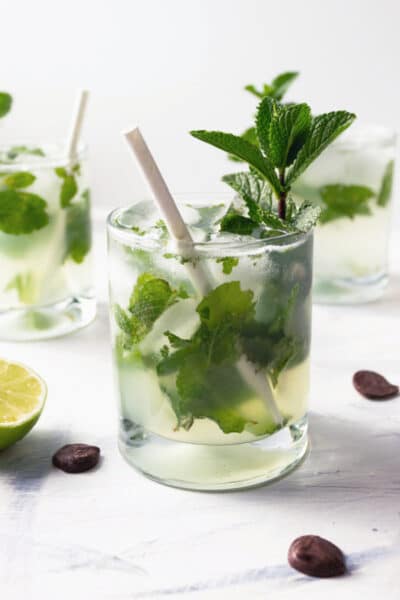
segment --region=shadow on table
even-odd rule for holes
[[[247,491],[237,496],[242,497],[252,494],[264,501],[271,497],[282,496],[288,501],[296,501],[307,498],[312,502],[325,502],[344,501],[349,502],[379,500],[391,506],[397,501],[400,489],[399,453],[400,447],[400,432],[375,432],[373,423],[367,427],[362,424],[319,414],[310,414],[311,453],[300,468],[286,478],[272,485]]]
[[[68,442],[64,432],[36,431],[8,449],[0,451],[0,476],[4,477],[13,488],[19,491],[32,491],[39,488],[42,481],[53,467],[51,461],[52,456],[58,448]]]

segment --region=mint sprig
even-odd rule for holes
[[[264,97],[258,108],[255,121],[259,147],[233,134],[214,131],[197,130],[190,132],[192,136],[229,153],[248,163],[251,172],[269,184],[278,201],[277,214],[282,221],[286,220],[287,199],[293,183],[327,147],[335,139],[354,121],[355,115],[345,111],[337,111],[312,117],[310,108],[306,103],[285,105],[277,102],[269,97]]]
[[[286,200],[286,217],[284,221],[273,211],[271,191],[267,183],[251,173],[244,172],[224,176],[222,180],[235,190],[243,201],[247,209],[248,216],[242,215],[238,210],[230,209],[221,222],[221,230],[242,235],[250,235],[259,227],[262,237],[270,233],[277,234],[281,233],[306,232],[316,224],[321,211],[319,207],[304,201],[300,206],[296,206],[290,196]]]
[[[253,85],[246,85],[244,89],[257,97],[257,98],[262,99],[265,97],[270,97],[280,102],[290,86],[298,76],[299,72],[285,72],[275,77],[270,84],[264,83],[261,89],[259,90]]]

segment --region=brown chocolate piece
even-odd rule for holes
[[[361,370],[355,373],[353,377],[353,384],[356,390],[366,398],[376,400],[383,400],[391,398],[395,396],[399,393],[399,387],[391,384],[381,375],[373,371]]]
[[[68,473],[79,473],[87,471],[96,466],[99,460],[100,454],[100,447],[79,443],[74,444],[68,444],[59,449],[52,457],[52,462],[54,466]]]
[[[343,575],[346,571],[345,559],[343,553],[337,546],[325,539],[315,535],[305,535],[294,540],[291,545],[288,552],[288,563],[295,569],[309,576],[323,578]]]

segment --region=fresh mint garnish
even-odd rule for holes
[[[328,146],[344,131],[350,126],[356,117],[354,114],[344,111],[336,111],[316,116],[312,120],[310,131],[303,145],[299,150],[295,161],[287,177],[287,184],[291,185]]]
[[[180,298],[187,298],[188,296],[186,291],[182,289],[173,289],[166,280],[155,276],[149,273],[144,273],[139,276],[131,295],[128,307],[126,311],[117,304],[114,308],[114,314],[116,322],[123,334],[123,348],[130,351],[134,345],[139,343],[147,334],[152,328],[155,322],[166,309],[174,304]]]
[[[287,220],[287,201],[293,183],[326,148],[341,133],[354,121],[355,115],[342,110],[313,117],[307,104],[282,104],[267,95],[260,103],[256,116],[256,128],[259,147],[237,136],[223,132],[199,130],[190,132],[192,136],[227,152],[248,163],[251,173],[269,184],[278,201],[277,209],[271,208],[269,212],[283,221]],[[307,206],[308,217],[312,214]],[[292,215],[292,226],[296,225]]]
[[[230,210],[223,218],[220,223],[220,230],[223,232],[228,232],[239,235],[251,235],[254,230],[258,228],[258,223],[251,219],[239,214],[233,210]]]
[[[22,171],[7,175],[4,179],[3,182],[7,187],[15,189],[28,187],[36,180],[36,176],[31,173]]]
[[[236,191],[244,201],[247,207],[250,218],[258,223],[262,209],[270,210],[272,203],[272,195],[270,187],[266,181],[247,172],[224,175],[221,180],[226,183]]]
[[[0,118],[4,117],[10,110],[12,105],[12,98],[10,94],[5,92],[0,92]]]
[[[266,97],[268,97],[279,102],[282,100],[289,87],[298,76],[299,72],[284,72],[273,79],[271,83],[269,84],[264,83],[260,89],[258,89],[253,85],[247,85],[244,89],[261,100]],[[245,130],[241,135],[242,138],[254,145],[258,146],[259,144],[256,127],[252,126]],[[231,161],[243,162],[243,160],[230,153],[228,156]]]
[[[215,261],[218,263],[222,263],[222,270],[224,274],[231,274],[233,269],[233,268],[237,266],[239,262],[239,258],[229,257],[222,257],[224,258],[219,258]]]
[[[221,179],[236,191],[247,207],[248,217],[245,216],[231,208],[221,222],[221,230],[244,235],[250,235],[258,228],[260,228],[260,237],[264,237],[270,233],[278,234],[282,233],[307,232],[315,225],[322,209],[307,202],[297,206],[289,196],[286,201],[286,220],[281,219],[273,210],[271,192],[267,183],[253,174],[244,172],[225,176]]]
[[[90,211],[90,191],[87,189],[82,192],[80,201],[74,203],[67,207],[66,222],[66,254],[65,259],[70,258],[75,262],[81,264],[91,248],[91,234]]]
[[[381,186],[377,198],[377,204],[380,206],[385,207],[388,203],[391,197],[392,189],[393,185],[394,163],[392,159],[387,165],[383,176]]]
[[[45,156],[45,152],[40,148],[36,147],[32,148],[25,146],[22,145],[18,146],[14,146],[8,150],[7,155],[8,160],[15,160],[19,155],[24,154],[43,157]]]
[[[219,286],[210,292],[199,304],[196,310],[200,319],[200,325],[190,339],[182,339],[170,332],[164,332],[169,344],[163,347],[157,370],[160,380],[167,379],[163,389],[169,395],[172,407],[177,417],[179,427],[190,428],[195,418],[208,418],[216,422],[224,433],[241,432],[250,422],[239,408],[240,403],[249,397],[249,391],[239,375],[235,366],[237,360],[243,352],[256,364],[267,368],[274,386],[277,382],[280,374],[295,355],[297,347],[296,340],[286,333],[297,294],[298,288],[294,288],[288,302],[281,307],[280,312],[271,324],[258,322],[255,317],[255,306],[253,292],[242,290],[238,281],[233,281]],[[175,374],[176,390],[168,386],[167,381]]]
[[[376,194],[369,188],[364,186],[335,184],[325,186],[320,189],[323,209],[320,218],[320,222],[324,224],[342,217],[346,217],[352,219],[358,215],[371,215],[371,210],[369,204],[369,200]]]
[[[290,86],[298,76],[299,72],[284,72],[273,79],[271,83],[269,84],[264,83],[261,89],[259,90],[253,85],[247,85],[244,89],[257,97],[257,98],[262,99],[265,97],[270,97],[280,102]]]
[[[12,189],[0,190],[0,230],[7,234],[18,235],[27,234],[45,227],[49,221],[49,217],[46,210],[47,204],[42,198],[34,194]]]
[[[56,167],[55,170],[56,175],[63,180],[60,192],[60,203],[62,208],[67,208],[71,203],[73,199],[76,195],[78,191],[78,187],[73,169],[70,171],[63,167]]]

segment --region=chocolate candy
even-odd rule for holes
[[[399,387],[391,384],[381,375],[373,371],[361,370],[355,373],[353,377],[353,384],[356,390],[366,398],[376,400],[383,400],[391,398],[395,396],[399,393]]]
[[[79,473],[87,471],[96,466],[99,460],[100,454],[100,447],[79,443],[74,444],[68,444],[59,449],[52,457],[52,462],[54,466],[68,473]]]
[[[346,571],[345,559],[343,553],[337,546],[325,539],[315,535],[306,535],[298,538],[292,542],[288,552],[288,563],[295,569],[309,576],[323,578],[343,575]]]

